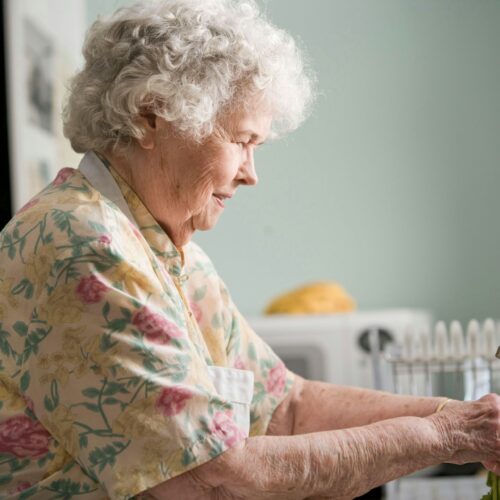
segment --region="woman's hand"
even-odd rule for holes
[[[441,412],[428,417],[438,428],[445,441],[445,445],[451,454],[451,458],[445,460],[450,463],[459,464],[474,462],[482,462],[485,467],[495,473],[500,475],[500,397],[495,394],[489,394],[476,401],[470,402],[463,402],[453,401],[448,403]]]

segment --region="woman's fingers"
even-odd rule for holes
[[[496,475],[500,475],[500,463],[491,461],[485,461],[481,463],[486,469],[496,474]]]

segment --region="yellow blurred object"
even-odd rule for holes
[[[339,284],[328,282],[319,282],[307,285],[291,291],[272,300],[265,310],[265,314],[323,314],[353,311],[356,307],[356,303]]]

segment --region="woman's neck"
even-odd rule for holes
[[[102,160],[114,169],[136,194],[149,212],[179,250],[190,241],[194,231],[191,219],[183,217],[179,213],[178,207],[164,207],[165,195],[155,190],[154,167],[154,159],[143,155],[139,156],[132,150],[129,154],[108,152],[98,154]],[[149,197],[143,196],[145,192],[149,193]]]

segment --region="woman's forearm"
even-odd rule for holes
[[[327,489],[318,492],[323,495],[334,493],[333,497],[346,498],[351,499],[387,482],[432,465],[445,461],[450,455],[434,425],[425,418],[413,417],[400,417],[361,427],[310,434],[312,442],[312,460],[318,462],[313,466],[318,470],[322,470],[322,475],[326,480]],[[315,451],[321,449],[321,454]]]
[[[321,495],[337,498],[352,498],[390,480],[445,460],[450,452],[446,450],[436,428],[428,419],[416,417],[401,417],[362,427],[294,436],[259,436],[248,439],[243,448],[229,451],[193,472],[201,483],[224,494],[220,498],[302,499],[310,496]]]
[[[296,387],[295,400],[291,405],[294,411],[293,420],[293,434],[299,434],[366,425],[383,420],[403,416],[411,416],[426,417],[434,412],[443,398],[396,395],[384,392],[347,386],[336,385],[318,381],[313,381],[302,379]],[[276,419],[280,418],[280,412],[276,412]],[[282,414],[281,418],[287,418]]]

